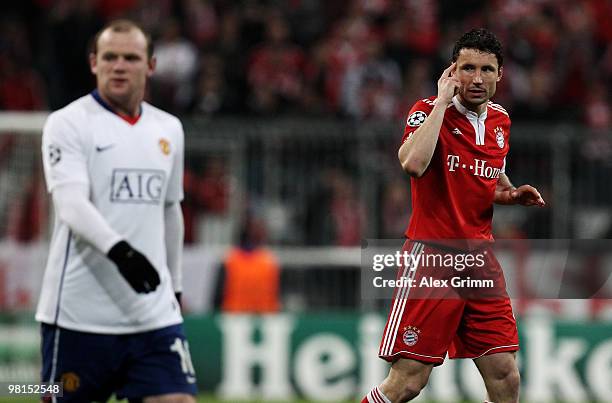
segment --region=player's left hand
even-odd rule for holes
[[[510,196],[513,203],[522,205],[527,206],[539,206],[541,207],[546,205],[545,201],[540,194],[537,189],[530,185],[526,184],[514,189],[510,192]]]

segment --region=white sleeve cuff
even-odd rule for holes
[[[171,276],[174,292],[182,292],[182,257],[184,234],[184,222],[180,203],[177,202],[166,205],[164,210],[165,224],[165,240],[167,255],[167,264]]]

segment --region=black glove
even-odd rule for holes
[[[118,241],[109,251],[107,255],[109,259],[113,261],[118,268],[120,273],[137,293],[148,293],[154,291],[160,283],[160,279],[156,270],[145,256],[133,248],[125,241]]]

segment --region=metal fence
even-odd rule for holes
[[[186,221],[186,239],[191,250],[206,249],[220,250],[238,240],[244,215],[249,214],[260,217],[267,228],[268,242],[279,255],[283,270],[281,281],[285,308],[298,311],[308,309],[353,308],[361,306],[359,286],[359,244],[366,238],[401,238],[410,214],[409,178],[402,172],[396,157],[402,131],[401,125],[387,122],[359,122],[340,120],[287,119],[264,120],[246,119],[212,120],[192,118],[183,120],[186,136],[184,213]],[[495,206],[494,233],[501,238],[610,238],[612,190],[609,185],[612,167],[612,133],[591,131],[579,126],[516,123],[512,129],[511,150],[507,160],[507,173],[515,184],[529,183],[541,190],[549,206],[544,209]],[[44,189],[40,160],[41,117],[10,119],[0,114],[0,242],[9,253],[15,240],[22,245],[45,243],[50,226],[48,198]],[[37,297],[13,295],[0,302],[0,310],[29,309]],[[37,279],[44,264],[44,253],[36,252],[28,264],[33,272],[28,278]],[[201,260],[196,251],[193,270],[207,270],[218,264],[222,253],[213,253],[205,265],[197,266]],[[0,279],[0,288],[7,288],[3,295],[9,295],[25,274]],[[195,286],[192,295],[200,301],[209,299],[214,282],[211,276],[207,290]],[[36,294],[39,284],[35,279],[24,293]],[[9,273],[8,264],[0,257],[0,272]],[[210,308],[208,303],[198,303],[198,307]]]
[[[234,158],[225,168],[236,191],[267,219],[272,244],[291,245],[343,245],[358,244],[361,238],[400,237],[407,222],[410,207],[408,178],[401,170],[396,155],[402,132],[400,125],[383,122],[356,122],[302,119],[284,120],[232,120],[224,121],[188,120],[185,128],[189,135],[187,167],[194,163],[206,151],[204,147],[194,147],[196,139],[213,139],[226,146]],[[515,124],[512,129],[511,150],[507,160],[507,173],[515,184],[529,183],[541,190],[548,203],[547,209],[507,207],[496,206],[496,231],[500,236],[534,238],[605,237],[610,229],[610,211],[612,192],[607,184],[612,168],[612,133],[591,131],[579,126],[558,125],[554,124]]]
[[[362,238],[400,238],[409,216],[409,180],[398,165],[396,154],[402,131],[400,125],[387,122],[357,122],[340,120],[288,119],[263,120],[243,119],[213,120],[192,118],[183,120],[187,137],[186,148],[185,207],[190,243],[221,244],[236,241],[245,211],[261,216],[268,228],[270,243],[277,245],[318,245],[341,246],[357,245]],[[547,209],[496,207],[495,230],[500,237],[553,238],[576,237],[597,238],[609,236],[611,222],[612,188],[608,185],[612,167],[612,133],[591,131],[579,126],[550,124],[515,124],[512,129],[511,150],[507,160],[507,172],[515,184],[531,183],[540,189],[548,203]],[[40,116],[28,120],[26,113],[18,120],[0,117],[0,238],[17,235],[25,240],[37,239],[46,226],[36,226],[36,220],[47,216],[40,160]],[[19,229],[20,224],[34,228]]]

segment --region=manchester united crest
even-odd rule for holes
[[[169,155],[170,153],[170,144],[168,140],[164,138],[161,138],[159,141],[159,146],[161,150],[164,155]]]
[[[503,129],[499,126],[494,129],[494,132],[496,136],[496,141],[499,148],[503,148],[504,146],[504,133]]]
[[[407,326],[403,335],[403,342],[408,346],[414,346],[418,341],[420,332],[421,332],[419,329],[413,326]]]
[[[69,372],[62,374],[60,380],[63,384],[64,386],[64,390],[67,392],[73,392],[77,390],[80,386],[80,379],[78,375],[76,373],[72,372]]]

